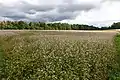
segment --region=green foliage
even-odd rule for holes
[[[120,65],[120,34],[117,34],[115,37],[115,42],[117,53],[118,56],[117,56],[119,60],[118,59]]]
[[[0,24],[0,29],[29,29],[44,30],[101,30],[116,29],[120,29],[120,22],[114,23],[110,26],[108,27],[101,27],[101,28],[89,25],[75,24],[61,23],[51,23],[37,22],[31,22],[17,21],[11,22],[13,21],[1,21]]]
[[[116,29],[120,29],[120,22],[116,22],[118,23],[113,23],[111,27],[109,28]]]
[[[120,22],[112,24],[110,27],[101,27],[101,28],[93,26],[87,25],[74,24],[62,23],[51,23],[37,22],[31,22],[17,21],[11,22],[13,21],[3,21],[1,22],[0,23],[0,29],[29,29],[44,30],[101,30],[116,29],[120,29]]]
[[[4,72],[5,68],[4,70],[4,55],[3,50],[1,44],[0,45],[0,79],[5,77],[3,76],[5,75]]]
[[[120,34],[117,34],[114,38],[114,42],[116,50],[116,52],[115,56],[116,54],[115,61],[117,65],[113,66],[111,71],[110,72],[109,76],[109,80],[120,80]]]
[[[13,21],[2,21],[4,22],[0,22],[0,29],[29,29],[44,30],[96,30],[100,28],[98,28],[93,26],[85,25],[74,24],[72,25],[65,23],[51,23],[37,22],[31,22],[17,21],[11,22]]]

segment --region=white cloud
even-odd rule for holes
[[[77,19],[71,20],[67,21],[69,20],[63,20],[63,22],[75,23],[80,24],[78,23],[82,24],[80,23],[87,24],[91,24],[99,26],[108,26],[112,24],[113,22],[120,21],[120,9],[119,11],[120,7],[120,2],[118,2],[114,1],[114,3],[112,0],[112,2],[109,0],[106,1],[99,6],[99,8],[96,8],[91,10],[87,12],[84,12],[84,11],[79,14],[76,18]]]

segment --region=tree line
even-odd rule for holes
[[[52,23],[38,22],[31,22],[17,21],[1,21],[0,23],[0,27],[1,31],[3,29],[14,29],[18,30],[16,29],[20,30],[24,29],[35,30],[100,30],[115,29],[120,29],[120,22],[116,23],[113,23],[111,26],[107,27],[101,27],[101,28],[94,26],[90,25],[76,24],[61,23]]]

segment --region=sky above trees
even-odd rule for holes
[[[0,0],[0,21],[5,20],[9,20],[13,21],[15,20],[32,21],[50,22],[62,22],[78,24],[86,24],[98,26],[108,26],[112,24],[113,22],[117,22],[120,21],[120,0]]]

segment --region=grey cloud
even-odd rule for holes
[[[49,15],[46,14],[41,16],[44,16],[42,17],[43,19],[45,18],[49,19],[47,20],[51,22],[58,21],[59,21],[67,19],[73,19],[77,16],[76,15],[75,13],[69,13],[71,12],[67,13],[60,13]]]
[[[24,19],[27,18],[25,14],[10,14],[12,15],[1,16],[3,17],[10,18],[14,20]]]
[[[54,9],[56,7],[53,5],[35,5],[31,4],[21,1],[21,4],[16,4],[12,6],[6,5],[0,5],[0,11],[7,12],[9,12],[10,10],[10,12],[14,10],[15,11],[19,10],[17,11],[19,12],[25,12],[29,14],[30,12],[30,14],[34,14],[36,12],[44,12],[49,11]]]
[[[28,5],[30,6],[26,5],[21,8],[21,11],[25,12],[29,14],[35,14],[35,10],[37,12],[46,12],[51,11],[55,9],[57,9],[59,13],[66,12],[70,12],[83,11],[88,11],[96,7],[97,6],[95,6],[91,4],[66,4],[68,5],[64,4],[65,5],[56,5],[58,6],[52,5],[38,5],[40,6],[36,5],[38,6],[34,5]],[[34,10],[34,12],[30,11],[33,10]]]
[[[101,0],[102,4],[103,3],[107,1],[114,2],[118,1],[116,2],[120,1],[120,0]]]
[[[29,15],[36,14],[37,11],[33,10],[28,10],[30,11],[23,11],[26,13],[31,14]]]
[[[49,11],[54,9],[56,7],[53,5],[36,5],[27,3],[22,1],[21,3],[22,3],[20,7],[18,6],[20,10],[24,12],[28,12],[29,13],[30,11],[30,14],[32,9],[35,13],[35,11],[38,12],[44,12]]]
[[[38,5],[40,6],[36,5],[25,5],[20,8],[22,10],[20,11],[28,12],[28,13],[32,11],[30,10],[33,10],[37,12],[44,12],[49,11],[55,9],[53,8],[56,8],[51,5]]]
[[[71,12],[65,13],[60,14],[62,13],[56,13],[52,12],[54,13],[48,13],[40,14],[36,15],[36,18],[30,18],[29,17],[30,21],[35,21],[48,22],[61,21],[67,19],[73,19],[77,16],[74,16],[78,14],[76,13],[69,13]]]
[[[74,0],[64,0],[64,3],[73,4]]]
[[[82,11],[88,11],[96,7],[97,6],[95,6],[91,4],[71,4],[69,5],[63,5],[59,7],[58,6],[58,11],[61,12],[69,12]]]
[[[36,21],[40,21],[44,22],[49,21],[49,22],[60,21],[68,19],[73,19],[77,16],[79,12],[84,11],[88,11],[95,8],[97,6],[95,6],[91,4],[72,4],[72,2],[73,0],[70,2],[69,0],[65,0],[65,5],[64,3],[60,5],[35,5],[31,4],[21,1],[21,4],[14,4],[13,6],[5,5],[0,5],[0,16],[8,18],[15,20],[23,20]],[[26,17],[26,15],[33,15],[36,17],[34,18]],[[37,15],[35,14],[38,13]]]
[[[0,9],[1,13],[0,11],[0,15],[1,17],[10,18],[16,20],[26,18],[26,14],[23,12],[19,11],[19,9],[8,6],[1,6]]]
[[[108,1],[120,1],[120,0],[105,0]]]

